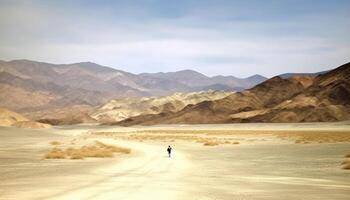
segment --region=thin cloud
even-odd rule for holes
[[[348,36],[350,29],[348,9],[350,4],[346,1],[335,1],[328,6],[329,2],[319,1],[312,4],[300,2],[296,6],[295,1],[269,1],[263,5],[258,1],[249,1],[245,3],[233,1],[187,1],[177,1],[171,5],[162,1],[107,1],[2,1],[0,5],[0,25],[3,29],[0,33],[0,59],[9,60],[23,58],[58,63],[89,61],[136,73],[164,71],[173,71],[190,68],[208,75],[234,75],[242,78],[256,73],[269,76],[287,72],[313,72],[325,70],[349,61],[350,43]]]

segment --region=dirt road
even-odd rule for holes
[[[172,143],[174,150],[172,158],[168,158],[166,150],[168,144],[157,142],[141,142],[110,139],[105,137],[97,138],[85,138],[78,133],[84,132],[79,129],[55,130],[51,129],[35,131],[31,130],[8,128],[0,128],[0,200],[17,199],[31,199],[35,200],[54,199],[99,199],[104,200],[113,199],[179,199],[183,200],[204,199],[282,199],[334,199],[347,200],[350,196],[350,171],[341,169],[340,164],[349,150],[349,143],[329,144],[310,144],[306,145],[274,141],[267,144],[263,143],[231,145],[224,145],[208,147],[192,142],[178,142]],[[107,144],[112,144],[132,149],[132,153],[128,155],[117,155],[113,158],[89,158],[82,160],[47,160],[41,158],[51,148],[50,141],[56,140],[67,143],[73,140],[81,140],[85,142],[92,142],[97,139]]]
[[[72,189],[61,194],[53,194],[49,199],[106,199],[104,200],[113,199],[177,199],[181,190],[177,188],[181,184],[181,180],[187,173],[190,168],[190,164],[184,154],[179,151],[173,151],[173,158],[169,158],[166,153],[166,147],[155,145],[149,145],[141,143],[129,142],[119,142],[100,140],[112,144],[116,144],[122,146],[131,147],[136,155],[123,161],[118,162],[114,165],[109,166],[95,171],[96,179],[92,178],[87,180],[88,184]]]

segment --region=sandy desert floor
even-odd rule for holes
[[[113,126],[82,125],[54,127],[48,129],[36,130],[9,128],[0,128],[0,199],[104,199],[190,199],[307,199],[350,199],[350,170],[342,169],[342,162],[350,158],[345,158],[350,152],[350,123],[273,124],[200,125],[157,126],[128,128]],[[67,159],[45,159],[44,156],[54,148],[66,149],[70,147],[78,147],[96,142],[132,149],[130,154],[114,154],[114,157],[102,158]],[[175,149],[171,158],[167,158],[166,149],[169,144]]]

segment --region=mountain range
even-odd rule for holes
[[[254,122],[302,122],[325,121],[339,121],[349,119],[349,63],[332,70],[308,74],[287,73],[268,79],[260,75],[256,75],[242,79],[231,76],[217,76],[209,77],[192,70],[184,70],[176,72],[135,74],[88,62],[68,64],[54,64],[25,60],[15,60],[11,61],[0,61],[0,107],[19,113],[28,119],[51,124],[68,124],[98,122],[123,125],[184,123],[189,124],[215,123]]]
[[[130,125],[141,124],[145,125],[158,124],[203,124],[224,123],[247,122],[314,122],[341,121],[350,119],[350,62],[333,70],[314,76],[293,76],[282,78],[278,75],[259,84],[250,89],[235,93],[221,99],[201,102],[194,105],[189,105],[177,112],[165,112],[158,114],[151,114],[132,117],[115,124],[124,125]]]
[[[128,97],[149,96],[161,96],[168,95],[178,92],[193,92],[212,89],[219,90],[240,90],[251,87],[267,79],[258,75],[244,79],[240,79],[232,76],[225,76],[209,77],[197,72],[189,70],[185,70],[176,72],[148,74],[134,74],[89,62],[76,63],[72,64],[54,64],[25,60],[14,60],[12,61],[0,61],[0,107],[8,108],[17,112],[25,113],[29,113],[60,108],[75,107],[79,105],[88,106],[96,106],[107,102],[112,99]]]

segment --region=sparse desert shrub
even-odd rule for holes
[[[58,148],[53,148],[52,150],[47,153],[44,157],[47,159],[62,159],[66,158],[66,153],[62,150]]]
[[[294,141],[296,142],[294,143],[299,144],[303,142],[303,141],[299,139],[298,139]]]
[[[345,160],[340,164],[343,165],[350,163],[350,161],[346,160]]]
[[[350,158],[349,160],[348,158],[344,160],[341,164],[343,169],[350,170]],[[349,154],[345,156],[346,157],[350,156],[349,155]]]
[[[84,159],[84,156],[82,154],[78,153],[74,153],[70,155],[70,159]]]
[[[97,157],[102,158],[109,157],[113,157],[113,151],[103,148],[96,146],[92,146],[92,145],[90,146],[83,146],[82,148],[78,149],[79,153],[80,153],[85,157]]]
[[[118,146],[108,145],[98,141],[96,141],[96,145],[100,147],[101,148],[103,148],[112,152],[117,153],[129,154],[132,151],[129,148],[117,147]]]
[[[342,168],[348,170],[350,170],[350,160],[346,160],[342,162]]]
[[[79,148],[73,148],[71,147],[64,150],[57,148],[52,149],[52,150],[45,155],[46,160],[47,159],[62,159],[66,158],[73,159],[83,159],[86,157],[96,157],[100,158],[113,157],[113,154],[116,153],[128,154],[132,151],[131,150],[127,148],[119,147],[111,145],[108,145],[98,141],[96,141],[95,144],[91,145],[86,145]]]
[[[324,132],[326,131],[316,131],[318,132],[310,131],[288,131],[281,133],[277,131],[271,132],[271,133],[279,138],[286,139],[294,139],[296,144],[297,143],[301,143],[305,144],[312,143],[333,143],[350,142],[350,135],[345,130],[344,132],[340,131],[333,131],[335,132],[330,131]]]
[[[345,156],[345,157],[350,158],[350,153]]]
[[[237,145],[235,144],[240,144],[240,142],[236,141],[231,143],[233,144]]]
[[[208,141],[202,144],[205,146],[215,146],[219,145],[219,142],[213,141]]]
[[[52,145],[56,145],[54,146],[62,144],[61,142],[57,141],[51,141],[50,144]]]
[[[274,136],[278,138],[288,140],[292,140],[299,144],[318,143],[331,143],[346,142],[350,142],[350,136],[347,131],[289,131],[270,131],[232,130],[171,130],[166,129],[162,130],[147,130],[133,131],[128,133],[122,132],[91,132],[90,135],[96,135],[115,138],[119,139],[123,139],[141,141],[147,141],[151,140],[166,141],[173,139],[177,141],[195,141],[201,143],[205,143],[200,141],[210,139],[214,141],[216,137],[220,144],[224,144],[227,138],[223,138],[220,141],[220,136],[246,135],[263,137],[266,136]]]
[[[90,135],[95,135],[108,137],[113,134],[112,138],[114,139],[135,140],[140,142],[149,141],[176,142],[179,141],[188,141],[200,143],[206,146],[214,146],[222,144],[239,144],[234,141],[230,135],[235,134],[231,132],[233,131],[219,130],[176,130],[145,130],[141,131],[136,131],[128,133],[122,132],[91,132]],[[225,135],[227,137],[221,137]]]

